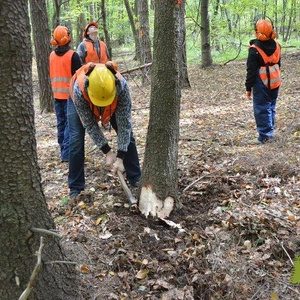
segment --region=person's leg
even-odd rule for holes
[[[273,130],[275,129],[275,125],[276,109],[276,105],[278,96],[279,88],[272,90],[271,93],[271,104],[272,120]]]
[[[63,108],[64,122],[64,135],[61,150],[61,157],[62,161],[68,162],[69,160],[69,131],[67,119],[67,101],[63,101],[62,108]]]
[[[85,130],[83,127],[73,102],[71,99],[68,99],[68,104],[67,111],[69,131],[69,166],[68,183],[70,190],[70,195],[73,199],[85,188],[84,165],[84,157],[85,155],[84,150],[84,146]]]
[[[273,126],[272,108],[271,105],[272,101],[270,97],[270,91],[264,87],[262,82],[258,82],[253,89],[253,108],[257,129],[258,135],[259,133],[258,140],[261,142],[265,142],[270,139],[274,137]]]
[[[141,171],[138,154],[136,144],[133,135],[132,131],[130,141],[128,148],[128,150],[125,156],[123,161],[126,174],[126,177],[128,181],[132,186],[136,186],[139,182],[141,175]],[[118,133],[118,129],[117,127],[115,115],[113,115],[110,121],[110,123],[114,130]]]
[[[63,145],[64,137],[65,121],[65,117],[64,112],[63,105],[65,101],[61,100],[56,100],[56,98],[54,103],[57,123],[57,140],[60,147],[60,150],[61,160],[62,158]]]

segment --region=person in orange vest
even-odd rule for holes
[[[77,48],[77,52],[83,64],[85,64],[89,62],[100,63],[105,63],[109,61],[109,57],[107,48],[106,44],[102,41],[98,39],[98,24],[95,22],[89,22],[84,29],[83,34],[83,41],[79,44]]]
[[[86,130],[94,142],[106,157],[106,165],[113,168],[114,174],[118,169],[122,172],[126,171],[126,177],[130,185],[134,187],[138,186],[141,175],[141,170],[135,140],[133,136],[131,112],[132,106],[129,88],[125,79],[117,70],[116,65],[110,61],[105,64],[93,63],[89,63],[82,66],[71,79],[70,88],[70,97],[68,100],[68,122],[70,135],[68,184],[70,189],[70,198],[75,199],[85,188],[84,163],[85,154],[84,151],[85,132]],[[105,126],[110,122],[117,135],[117,152],[113,151],[101,128],[98,124],[99,120]]]
[[[246,90],[246,95],[247,99],[251,100],[251,92],[253,97],[253,108],[258,136],[256,143],[263,144],[270,142],[274,140],[274,132],[276,108],[276,104],[278,96],[279,88],[281,84],[280,70],[281,48],[279,43],[275,41],[277,35],[270,20],[266,19],[256,21],[255,28],[256,39],[251,40],[247,60],[247,72],[245,84]]]
[[[52,39],[49,41],[55,48],[51,53],[49,58],[50,74],[51,83],[54,99],[54,103],[57,122],[57,138],[60,149],[61,161],[66,163],[69,159],[69,132],[67,122],[67,101],[69,94],[70,79],[81,66],[81,62],[77,53],[70,48],[71,35],[69,29],[64,26],[57,26],[54,30]]]

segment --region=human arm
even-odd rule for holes
[[[117,157],[123,159],[127,151],[130,141],[132,130],[132,124],[131,111],[132,107],[130,94],[128,86],[126,80],[122,77],[117,85],[117,92],[118,102],[115,114],[116,118],[116,122],[118,127],[118,148]]]
[[[93,141],[104,154],[107,154],[111,149],[109,145],[107,140],[104,135],[98,124],[98,121],[96,117],[93,113],[87,100],[83,96],[82,92],[79,87],[77,81],[76,81],[74,85],[74,90],[73,88],[74,96],[74,104],[79,117],[83,126],[87,131],[87,132]]]
[[[73,76],[78,68],[79,69],[82,65],[81,60],[77,52],[74,52],[72,57],[71,66],[71,72]]]
[[[87,53],[86,47],[84,43],[85,42],[82,42],[78,45],[77,50],[77,54],[78,54],[81,61],[81,64],[84,64],[85,63],[86,51]]]
[[[245,84],[246,90],[246,92],[251,92],[253,86],[254,86],[256,79],[259,66],[258,63],[257,56],[259,55],[256,49],[250,47],[249,50],[247,61],[247,71]]]

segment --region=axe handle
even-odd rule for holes
[[[137,201],[133,195],[132,194],[126,183],[124,178],[122,172],[118,170],[117,173],[122,187],[131,205],[136,204],[137,202]]]

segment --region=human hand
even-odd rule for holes
[[[248,100],[251,100],[251,91],[246,91],[246,96]]]
[[[115,153],[114,153],[110,150],[106,155],[106,165],[110,167],[113,167],[114,162],[116,161],[116,157]]]
[[[121,158],[117,158],[114,164],[113,165],[113,173],[116,174],[118,170],[119,171],[120,171],[122,174],[125,170],[124,166],[123,161]]]

